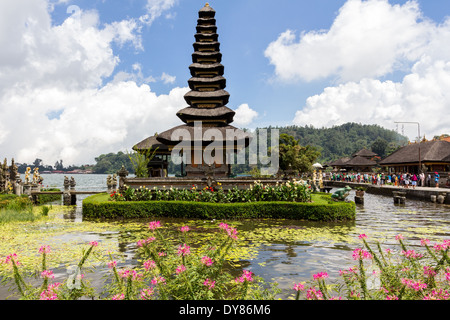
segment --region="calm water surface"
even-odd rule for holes
[[[402,234],[409,246],[418,246],[421,238],[427,238],[433,241],[439,241],[450,238],[450,206],[406,199],[406,205],[394,205],[393,198],[365,193],[365,205],[357,205],[356,221],[341,223],[320,223],[285,220],[241,221],[238,229],[250,244],[257,243],[257,255],[252,259],[241,261],[241,267],[250,270],[270,282],[277,281],[283,292],[279,298],[287,298],[292,292],[292,283],[310,280],[313,274],[325,270],[332,280],[339,277],[339,270],[355,265],[351,255],[352,250],[362,245],[357,236],[364,232],[370,239],[377,239],[387,247],[396,247],[395,235]],[[134,254],[136,248],[134,241],[129,243],[123,237],[119,238],[117,234],[96,234],[88,233],[85,239],[101,241],[105,237],[117,237],[117,244],[120,251],[126,254],[127,258],[125,265],[136,265]],[[106,175],[74,175],[77,190],[106,190]],[[44,175],[44,186],[54,186],[63,189],[64,174]],[[78,196],[77,207],[66,217],[76,223],[83,223],[81,207],[82,196]],[[99,268],[92,282],[95,286],[96,280],[101,287],[100,279],[107,270]],[[353,190],[347,199],[354,200]],[[165,223],[170,223],[170,220],[158,219]],[[146,225],[149,220],[144,220],[141,224]],[[3,294],[0,289],[0,299]]]

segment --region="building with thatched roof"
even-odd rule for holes
[[[362,157],[367,159],[371,159],[377,155],[376,153],[365,148],[362,149],[352,155],[352,157]]]
[[[378,163],[381,165],[387,167],[392,171],[397,172],[406,172],[417,173],[421,170],[425,172],[432,172],[436,171],[441,172],[450,172],[450,142],[443,140],[435,140],[431,141],[422,141],[424,142],[410,144],[399,149]]]
[[[149,175],[151,177],[162,177],[167,176],[167,172],[171,153],[167,145],[160,143],[156,138],[157,134],[153,135],[143,140],[132,147],[133,150],[146,156],[150,158],[147,166]]]
[[[334,167],[335,170],[340,170],[344,169],[347,170],[345,163],[349,161],[352,158],[348,157],[344,157],[339,159],[338,160],[332,161],[327,164],[327,166]]]
[[[231,168],[226,159],[230,159],[232,154],[249,145],[251,137],[247,132],[231,126],[235,112],[225,106],[229,101],[230,94],[224,90],[226,86],[226,80],[223,76],[224,72],[224,67],[221,63],[222,56],[218,39],[215,15],[215,10],[207,4],[199,12],[195,36],[194,51],[192,55],[192,63],[189,67],[191,77],[188,81],[190,91],[183,97],[189,106],[178,111],[177,115],[184,124],[175,127],[161,133],[156,137],[157,141],[168,146],[169,150],[182,146],[180,156],[182,152],[186,165],[185,171],[187,176],[205,176],[205,170],[213,169],[215,176],[229,176]],[[210,155],[207,160],[204,156],[205,150],[209,146]],[[185,149],[190,150],[187,155]]]
[[[361,172],[367,172],[371,171],[372,168],[377,165],[377,162],[370,159],[369,158],[357,155],[345,163],[346,167],[350,168],[349,170]]]
[[[329,163],[328,166],[331,166],[335,168],[335,170],[346,171],[351,171],[366,172],[371,171],[373,167],[377,166],[377,162],[371,159],[377,156],[377,154],[364,148],[356,152],[350,157],[344,157],[337,160]]]

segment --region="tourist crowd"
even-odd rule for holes
[[[381,187],[384,185],[389,185],[398,186],[406,188],[419,186],[424,187],[439,187],[439,181],[440,175],[436,172],[427,174],[423,173],[418,174],[412,173],[383,173],[385,172],[377,173],[336,173],[333,172],[325,174],[324,178],[333,181],[341,181],[359,183],[365,183],[377,185]]]

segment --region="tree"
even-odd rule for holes
[[[42,164],[42,159],[39,159],[37,157],[33,163],[34,167],[40,167]]]
[[[379,137],[372,143],[371,147],[372,151],[376,153],[382,158],[386,155],[386,150],[388,146],[388,142],[384,139]]]
[[[151,148],[149,149],[144,153],[135,152],[131,153],[131,154],[127,152],[129,158],[133,166],[135,173],[136,177],[147,177],[149,176],[148,169],[148,164],[152,159],[154,157],[158,147],[153,150]]]
[[[63,164],[63,160],[58,161],[60,162],[56,161],[55,166],[55,170],[62,170],[64,169]]]
[[[286,170],[290,169],[295,170],[299,172],[306,172],[311,171],[312,165],[317,159],[320,155],[320,153],[316,147],[309,145],[305,146],[301,146],[298,141],[294,137],[287,134],[281,133],[279,140],[279,165],[281,170]]]

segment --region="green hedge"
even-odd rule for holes
[[[329,196],[319,195],[320,201],[312,203],[280,202],[263,202],[229,203],[188,202],[180,201],[108,201],[110,195],[106,194],[98,194],[89,197],[83,200],[83,217],[90,218],[136,218],[159,217],[175,217],[209,219],[236,219],[259,218],[273,218],[303,220],[324,221],[332,221],[355,220],[356,210],[354,202],[332,202]]]

